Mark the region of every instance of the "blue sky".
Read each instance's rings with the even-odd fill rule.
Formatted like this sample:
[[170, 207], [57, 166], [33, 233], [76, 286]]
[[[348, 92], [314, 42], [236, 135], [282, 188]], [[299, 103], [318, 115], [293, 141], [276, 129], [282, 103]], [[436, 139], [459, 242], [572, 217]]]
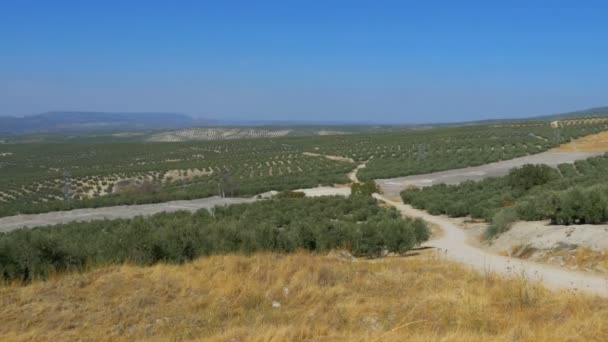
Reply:
[[608, 104], [608, 3], [600, 1], [309, 1], [45, 1], [0, 1], [0, 115], [22, 115], [54, 110], [137, 111], [178, 112], [223, 119], [406, 122], [454, 121], [547, 114]]

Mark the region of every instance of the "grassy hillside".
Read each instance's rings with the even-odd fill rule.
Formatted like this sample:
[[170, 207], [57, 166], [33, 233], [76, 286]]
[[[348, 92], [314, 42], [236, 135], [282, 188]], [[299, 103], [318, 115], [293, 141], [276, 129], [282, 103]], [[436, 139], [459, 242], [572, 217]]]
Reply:
[[352, 261], [331, 256], [298, 253], [289, 255], [268, 254], [213, 256], [182, 265], [158, 265], [151, 267], [115, 266], [22, 286], [1, 286], [0, 333], [6, 341], [63, 340], [128, 341], [137, 340], [276, 341], [320, 340], [345, 341], [599, 341], [608, 336], [608, 304], [606, 300], [566, 292], [553, 293], [524, 279], [508, 280], [489, 274], [478, 274], [458, 265], [425, 255], [412, 257]]

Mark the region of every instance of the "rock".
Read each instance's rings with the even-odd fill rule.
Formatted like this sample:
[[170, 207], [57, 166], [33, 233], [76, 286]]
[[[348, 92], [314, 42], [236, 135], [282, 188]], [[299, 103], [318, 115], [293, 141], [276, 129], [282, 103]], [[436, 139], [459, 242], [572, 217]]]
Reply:
[[548, 258], [547, 262], [548, 261], [550, 263], [557, 264], [561, 266], [564, 266], [566, 262], [565, 261], [564, 257], [560, 256], [555, 256]]
[[329, 257], [334, 258], [340, 261], [343, 261], [354, 262], [358, 259], [351, 255], [349, 251], [343, 250], [334, 250], [336, 251], [331, 251], [328, 255]]
[[374, 330], [378, 330], [382, 329], [382, 326], [377, 317], [373, 317], [367, 316], [369, 317], [364, 317], [362, 320], [365, 325], [369, 326], [370, 329]]

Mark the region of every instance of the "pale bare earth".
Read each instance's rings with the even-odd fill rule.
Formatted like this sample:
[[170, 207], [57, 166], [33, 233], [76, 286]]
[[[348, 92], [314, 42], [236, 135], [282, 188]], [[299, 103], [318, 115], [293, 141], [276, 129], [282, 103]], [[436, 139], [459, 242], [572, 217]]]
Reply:
[[553, 265], [572, 270], [579, 270], [587, 272], [595, 272], [608, 275], [608, 224], [598, 225], [551, 225], [549, 221], [518, 221], [507, 231], [488, 241], [482, 237], [489, 224], [483, 220], [473, 219], [469, 217], [453, 218], [445, 216], [439, 216], [462, 228], [467, 235], [467, 242], [471, 245], [485, 250], [495, 254], [504, 255]]
[[181, 210], [194, 211], [201, 209], [210, 209], [216, 206], [253, 202], [256, 199], [242, 198], [221, 198], [216, 196], [202, 199], [182, 201], [174, 201], [162, 203], [135, 205], [118, 206], [98, 208], [77, 209], [69, 211], [63, 211], [39, 214], [25, 215], [20, 215], [0, 218], [0, 232], [6, 232], [21, 228], [31, 228], [33, 227], [68, 223], [73, 222], [86, 222], [96, 220], [104, 220], [132, 218], [138, 216], [150, 216], [162, 212], [173, 212]]
[[317, 188], [302, 189], [292, 190], [295, 192], [302, 192], [308, 197], [332, 196], [342, 196], [346, 197], [350, 196], [351, 192], [351, 188], [347, 187], [338, 187], [340, 188], [332, 187], [315, 187]]
[[357, 174], [359, 170], [366, 167], [366, 163], [364, 163], [359, 165], [353, 170], [347, 176], [351, 182], [356, 183], [360, 183]]
[[608, 298], [608, 277], [598, 275], [566, 270], [556, 267], [510, 257], [495, 255], [478, 248], [474, 247], [467, 243], [468, 236], [465, 231], [447, 219], [435, 216], [396, 201], [391, 200], [379, 194], [374, 194], [375, 198], [397, 208], [402, 214], [410, 217], [419, 218], [441, 227], [445, 231], [443, 235], [426, 243], [425, 245], [436, 248], [449, 259], [462, 263], [482, 272], [496, 272], [507, 275], [516, 276], [522, 276], [533, 281], [540, 281], [550, 288], [568, 289], [574, 292], [580, 291], [599, 295]]
[[304, 152], [303, 155], [311, 156], [316, 157], [324, 157], [331, 160], [343, 162], [354, 163], [354, 159], [340, 156], [327, 155], [309, 152]]
[[550, 225], [548, 221], [534, 221], [530, 222], [522, 221], [516, 223], [506, 232], [502, 234], [492, 242], [491, 247], [493, 251], [506, 251], [515, 246], [522, 245], [529, 245], [534, 248], [539, 250], [548, 249], [555, 249], [561, 246], [584, 246], [597, 251], [601, 251], [608, 250], [608, 225], [574, 225], [568, 226]]
[[158, 142], [174, 142], [195, 141], [200, 140], [204, 141], [213, 140], [251, 138], [274, 137], [286, 136], [292, 131], [287, 129], [279, 130], [260, 129], [248, 128], [191, 128], [174, 131], [162, 132], [154, 135], [147, 139], [147, 141]]
[[565, 152], [549, 151], [533, 155], [472, 167], [464, 168], [411, 176], [388, 179], [379, 179], [375, 181], [385, 194], [393, 196], [398, 196], [401, 191], [409, 187], [425, 187], [443, 183], [446, 184], [458, 184], [468, 180], [477, 181], [489, 177], [505, 176], [513, 168], [521, 167], [526, 164], [544, 164], [553, 167], [563, 163], [573, 163], [576, 161], [603, 154], [603, 152], [597, 152], [577, 151]]
[[587, 136], [577, 139], [569, 143], [560, 146], [550, 151], [563, 152], [575, 151], [594, 152], [603, 152], [608, 151], [608, 131], [607, 131]]
[[[6, 232], [21, 228], [30, 228], [41, 226], [108, 219], [131, 218], [138, 216], [149, 216], [163, 212], [171, 212], [182, 210], [195, 211], [201, 209], [210, 209], [216, 206], [244, 203], [250, 203], [262, 199], [270, 198], [278, 193], [277, 191], [270, 191], [251, 198], [223, 198], [216, 196], [202, 199], [174, 201], [161, 203], [149, 204], [116, 206], [96, 208], [78, 209], [67, 211], [59, 211], [47, 213], [26, 215], [19, 215], [0, 218], [0, 232]], [[348, 187], [316, 187], [314, 188], [292, 190], [305, 193], [306, 197], [333, 196], [338, 196], [349, 197], [352, 190]]]

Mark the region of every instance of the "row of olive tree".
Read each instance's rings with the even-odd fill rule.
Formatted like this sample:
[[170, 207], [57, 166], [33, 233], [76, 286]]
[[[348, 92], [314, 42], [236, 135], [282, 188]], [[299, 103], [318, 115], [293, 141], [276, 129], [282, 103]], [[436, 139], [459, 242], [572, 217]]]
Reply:
[[598, 224], [608, 222], [608, 181], [605, 176], [608, 172], [608, 156], [600, 156], [570, 164], [559, 165], [557, 169], [542, 165], [527, 165], [510, 171], [507, 176], [490, 178], [477, 182], [469, 181], [456, 185], [438, 185], [421, 189], [408, 189], [401, 193], [404, 202], [426, 210], [434, 214], [444, 214], [455, 217], [471, 216], [492, 222], [485, 234], [488, 238], [506, 231], [516, 220], [542, 220], [549, 219], [555, 224]]
[[401, 253], [428, 239], [429, 232], [424, 222], [419, 220], [403, 219], [396, 210], [378, 207], [372, 198], [360, 196], [348, 198], [336, 197], [314, 198], [286, 198], [215, 208], [211, 213], [207, 211], [166, 213], [150, 217], [68, 224], [0, 234], [0, 276], [7, 281], [16, 280], [27, 281], [58, 272], [79, 271], [91, 266], [129, 262], [148, 266], [157, 262], [185, 262], [197, 257], [213, 254], [237, 252], [248, 253], [259, 251], [289, 252], [301, 249], [316, 251], [325, 251], [337, 248], [347, 248], [356, 256], [377, 257], [385, 251]]

